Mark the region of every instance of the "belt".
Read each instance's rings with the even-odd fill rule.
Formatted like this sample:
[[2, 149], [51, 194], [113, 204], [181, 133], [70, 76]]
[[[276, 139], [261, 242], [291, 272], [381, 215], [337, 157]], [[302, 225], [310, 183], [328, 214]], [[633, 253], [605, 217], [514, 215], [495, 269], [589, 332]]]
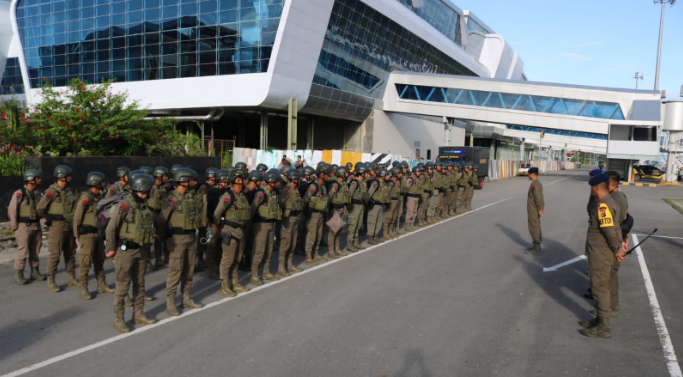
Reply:
[[291, 217], [295, 217], [299, 215], [302, 212], [300, 211], [291, 211], [290, 213], [290, 217], [289, 215], [290, 219]]
[[332, 204], [332, 206], [335, 210], [337, 209], [341, 209], [346, 207], [346, 205], [344, 204]]
[[135, 249], [140, 249], [141, 247], [141, 245], [132, 241], [125, 240], [121, 239], [119, 239], [118, 244], [119, 247], [125, 246], [126, 248], [126, 250]]
[[52, 221], [64, 221], [65, 219], [66, 218], [62, 215], [47, 215], [50, 216]]
[[19, 217], [18, 220], [19, 223], [24, 223], [28, 225], [36, 223], [39, 223], [39, 219], [32, 219], [23, 217]]
[[221, 222], [221, 226], [227, 226], [225, 225], [238, 229], [243, 227], [245, 225], [232, 221], [226, 220], [222, 220]]
[[181, 235], [194, 234], [196, 230], [194, 229], [190, 230], [186, 230], [179, 228], [171, 228], [171, 233], [174, 235]]
[[438, 193], [444, 193], [446, 189], [441, 188], [437, 190], [440, 192]]
[[254, 219], [254, 222], [259, 223], [273, 223], [277, 220], [273, 219], [267, 219], [259, 217], [259, 218]]
[[93, 234], [98, 233], [98, 228], [90, 226], [80, 226], [78, 229], [78, 233], [81, 235]]
[[414, 194], [408, 193], [407, 195], [408, 197], [419, 198], [421, 197], [421, 194]]
[[354, 204], [358, 205], [362, 205], [365, 203], [361, 200], [352, 200], [351, 203]]

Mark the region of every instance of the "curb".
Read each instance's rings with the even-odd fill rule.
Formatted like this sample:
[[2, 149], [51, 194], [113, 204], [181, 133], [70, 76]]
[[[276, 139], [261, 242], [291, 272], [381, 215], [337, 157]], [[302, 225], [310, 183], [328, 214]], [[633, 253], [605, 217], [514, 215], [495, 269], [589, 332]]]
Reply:
[[646, 187], [656, 187], [659, 185], [655, 184], [639, 183], [635, 183], [623, 182], [620, 184], [626, 186]]

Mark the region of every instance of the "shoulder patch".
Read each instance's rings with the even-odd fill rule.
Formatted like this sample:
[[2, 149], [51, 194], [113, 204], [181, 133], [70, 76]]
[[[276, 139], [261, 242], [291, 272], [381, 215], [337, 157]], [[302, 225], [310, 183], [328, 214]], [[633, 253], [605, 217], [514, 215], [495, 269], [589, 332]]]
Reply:
[[52, 192], [48, 191], [47, 193], [46, 191], [46, 195], [52, 197], [53, 197], [56, 195]]
[[128, 206], [124, 203], [120, 203], [121, 208], [125, 211], [128, 211]]
[[116, 190], [116, 187], [113, 185], [109, 187], [109, 190], [114, 191]]
[[168, 198], [170, 199], [167, 199], [168, 202], [174, 205], [177, 203], [172, 199]]
[[312, 187], [310, 189], [311, 192], [315, 193], [317, 191], [316, 188]]
[[600, 228], [606, 227], [610, 227], [614, 226], [614, 223], [613, 218], [611, 212], [609, 208], [606, 203], [601, 203], [598, 209], [598, 217], [600, 224]]
[[83, 200], [82, 203], [83, 204], [87, 205], [88, 203], [89, 205], [89, 201], [87, 200]]
[[17, 197], [21, 197], [24, 195], [20, 192], [17, 192], [16, 195]]
[[531, 188], [534, 189], [536, 188], [536, 185], [535, 184], [531, 184]]
[[265, 198], [265, 194], [263, 192], [259, 191], [258, 194], [260, 196], [263, 198]]
[[224, 201], [225, 202], [230, 203], [231, 201], [232, 200], [228, 197], [227, 197], [223, 199]]

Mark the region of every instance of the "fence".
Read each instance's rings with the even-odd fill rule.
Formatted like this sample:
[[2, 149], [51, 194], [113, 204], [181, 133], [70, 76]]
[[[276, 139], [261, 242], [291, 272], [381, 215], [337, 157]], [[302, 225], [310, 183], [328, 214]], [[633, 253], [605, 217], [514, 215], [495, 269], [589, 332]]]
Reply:
[[517, 176], [520, 168], [522, 164], [530, 164], [534, 167], [538, 167], [541, 172], [545, 172], [562, 170], [575, 169], [576, 167], [576, 163], [563, 161], [548, 161], [544, 160], [524, 161], [494, 160], [490, 160], [489, 169], [489, 180], [495, 180], [509, 178]]
[[246, 148], [233, 148], [233, 163], [238, 162], [245, 162], [250, 168], [254, 168], [257, 164], [261, 163], [265, 164], [270, 168], [277, 168], [284, 155], [293, 164], [297, 160], [297, 156], [301, 156], [305, 166], [309, 166], [316, 167], [319, 162], [325, 162], [331, 164], [344, 165], [348, 163], [354, 164], [358, 162], [390, 163], [394, 161], [410, 161], [412, 167], [418, 161], [411, 161], [399, 155], [394, 154], [366, 153], [335, 150], [262, 150]]
[[203, 141], [203, 147], [207, 154], [214, 156], [222, 156], [226, 152], [230, 152], [234, 150], [236, 143], [236, 139], [217, 139], [205, 138]]

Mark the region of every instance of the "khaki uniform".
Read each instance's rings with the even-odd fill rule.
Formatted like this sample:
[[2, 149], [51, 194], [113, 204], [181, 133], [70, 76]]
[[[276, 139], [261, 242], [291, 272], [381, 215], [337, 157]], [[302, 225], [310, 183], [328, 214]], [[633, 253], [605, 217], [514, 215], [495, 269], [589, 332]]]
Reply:
[[350, 211], [349, 212], [347, 226], [347, 245], [359, 245], [358, 234], [363, 222], [364, 203], [367, 199], [367, 183], [363, 180], [354, 179], [349, 184], [349, 194], [351, 197]]
[[[238, 268], [244, 249], [243, 245], [245, 241], [245, 225], [251, 217], [251, 211], [249, 203], [244, 193], [236, 194], [230, 190], [222, 195], [213, 215], [213, 223], [220, 227], [221, 236], [220, 234], [222, 253], [219, 270], [221, 280], [225, 280], [238, 281]], [[213, 236], [218, 239], [218, 234]]]
[[299, 224], [300, 215], [303, 213], [304, 204], [303, 200], [297, 188], [285, 187], [281, 191], [281, 199], [283, 214], [280, 236], [279, 259], [278, 271], [285, 270], [293, 271], [293, 257], [297, 245], [300, 222]]
[[[213, 187], [205, 183], [200, 185], [193, 195], [198, 206], [202, 208], [202, 223], [198, 230], [197, 240], [200, 240], [206, 237], [209, 224], [208, 217], [210, 216], [207, 212], [207, 193], [208, 189]], [[200, 242], [197, 245], [197, 262], [196, 267], [198, 270], [202, 270], [207, 262], [205, 262], [205, 256], [207, 253], [207, 244]]]
[[[615, 260], [613, 266], [613, 271], [610, 277], [610, 292], [611, 296], [610, 301], [612, 311], [618, 310], [619, 306], [619, 281], [618, 272], [622, 263]], [[621, 219], [616, 222], [620, 225], [624, 221], [628, 213], [628, 201], [625, 194], [620, 191], [613, 191], [610, 195], [617, 205], [617, 206], [620, 211], [616, 219]]]
[[456, 175], [456, 183], [457, 187], [456, 192], [456, 214], [461, 214], [465, 212], [465, 196], [467, 188], [467, 178], [465, 172], [457, 172]]
[[319, 254], [320, 243], [323, 235], [323, 224], [325, 215], [329, 203], [329, 199], [326, 187], [316, 182], [309, 185], [303, 198], [308, 214], [308, 218], [306, 226], [307, 229], [305, 247], [306, 259], [309, 264], [311, 260], [326, 261]]
[[165, 240], [165, 246], [169, 253], [169, 271], [166, 288], [167, 306], [174, 302], [178, 288], [180, 284], [180, 291], [183, 295], [183, 302], [190, 302], [190, 293], [193, 282], [194, 267], [196, 258], [195, 239], [195, 233], [201, 222], [201, 208], [198, 208], [192, 195], [188, 191], [183, 195], [176, 189], [167, 196], [160, 214], [157, 218], [155, 225], [158, 237]]
[[400, 189], [399, 187], [400, 194], [398, 206], [398, 213], [397, 217], [395, 221], [395, 229], [398, 234], [404, 234], [400, 229], [400, 220], [404, 212], [404, 209], [406, 205], [406, 196], [408, 188], [407, 184], [407, 180], [410, 174], [405, 172], [401, 179], [400, 184]]
[[385, 209], [385, 217], [383, 229], [383, 234], [385, 238], [394, 238], [398, 236], [397, 229], [397, 220], [399, 216], [399, 210], [401, 194], [401, 181], [393, 179], [387, 182], [389, 188], [389, 196], [390, 200]]
[[544, 202], [543, 187], [540, 181], [538, 179], [531, 182], [528, 192], [527, 208], [528, 220], [528, 226], [530, 234], [534, 244], [540, 245], [542, 241], [542, 237], [540, 219], [539, 211], [544, 210], [545, 203]]
[[15, 238], [18, 246], [14, 264], [14, 270], [24, 270], [27, 256], [31, 267], [39, 267], [39, 254], [42, 243], [42, 231], [40, 225], [40, 218], [37, 213], [36, 208], [38, 202], [41, 198], [42, 194], [37, 188], [32, 192], [25, 187], [24, 189], [17, 190], [13, 194], [8, 207], [8, 215], [12, 229], [17, 229], [15, 232]]
[[465, 192], [463, 198], [463, 205], [466, 211], [472, 211], [471, 203], [473, 196], [474, 188], [473, 183], [477, 178], [473, 171], [469, 171], [464, 174], [467, 184]]
[[407, 189], [406, 198], [406, 212], [405, 225], [407, 229], [412, 228], [417, 217], [419, 201], [423, 190], [421, 188], [419, 185], [419, 179], [414, 176], [406, 178], [406, 185]]
[[613, 307], [611, 300], [612, 295], [610, 283], [611, 277], [614, 272], [614, 256], [620, 249], [622, 242], [622, 236], [618, 218], [621, 211], [611, 196], [607, 196], [601, 201], [596, 202], [589, 223], [586, 242], [586, 252], [589, 264], [589, 273], [591, 280], [591, 291], [597, 304], [598, 316], [602, 318], [611, 318]]
[[426, 219], [429, 224], [435, 222], [435, 217], [436, 209], [438, 205], [440, 181], [439, 180], [438, 171], [434, 170], [431, 176], [427, 177], [427, 179], [430, 183], [429, 197], [427, 207]]
[[[155, 184], [152, 188], [147, 202], [147, 206], [152, 213], [153, 219], [156, 222], [159, 215], [168, 192], [163, 184], [159, 186]], [[155, 238], [154, 243], [154, 256], [156, 259], [155, 263], [158, 268], [162, 265], [163, 245], [163, 240], [159, 238]], [[165, 257], [166, 263], [168, 260], [168, 253], [166, 253]]]
[[98, 282], [104, 280], [104, 267], [105, 255], [104, 246], [98, 234], [96, 209], [98, 201], [101, 199], [101, 195], [96, 195], [89, 191], [85, 191], [80, 195], [76, 204], [73, 227], [74, 231], [74, 237], [79, 240], [79, 247], [78, 251], [79, 263], [79, 277], [82, 287], [87, 288], [88, 276], [91, 264], [92, 265]]
[[[347, 206], [350, 202], [351, 199], [348, 186], [345, 182], [340, 181], [338, 178], [334, 178], [328, 185], [328, 194], [330, 198], [331, 206], [331, 211], [328, 213], [327, 220], [331, 219], [336, 212], [342, 220], [347, 213]], [[342, 228], [336, 234], [329, 228], [328, 239], [328, 249], [329, 247], [328, 255], [333, 256], [336, 254], [341, 253], [340, 242]]]
[[125, 309], [124, 304], [132, 283], [132, 289], [133, 305], [136, 311], [143, 309], [144, 303], [146, 261], [144, 259], [140, 250], [142, 246], [152, 244], [155, 236], [154, 224], [152, 214], [143, 201], [135, 198], [131, 195], [125, 195], [123, 200], [114, 207], [112, 216], [106, 230], [106, 237], [108, 248], [118, 247], [114, 263], [116, 278], [116, 286], [114, 296], [114, 311], [117, 316], [122, 315]]
[[370, 198], [370, 201], [368, 213], [368, 237], [378, 237], [383, 225], [384, 206], [390, 202], [389, 193], [390, 193], [390, 189], [386, 182], [383, 182], [378, 179], [373, 179], [368, 186], [368, 194]]
[[109, 189], [106, 192], [105, 198], [108, 198], [115, 195], [120, 195], [129, 194], [131, 193], [130, 186], [127, 184], [122, 184], [121, 181], [118, 181], [111, 185], [110, 185]]
[[430, 179], [426, 175], [426, 173], [419, 176], [418, 179], [418, 184], [422, 189], [420, 195], [420, 199], [418, 204], [417, 223], [418, 226], [426, 225], [426, 217], [428, 205], [429, 204], [430, 192], [432, 191]]
[[251, 206], [251, 217], [253, 221], [253, 233], [254, 231], [251, 269], [252, 279], [259, 279], [259, 266], [263, 261], [263, 277], [272, 275], [270, 272], [270, 262], [273, 250], [273, 246], [275, 226], [275, 222], [282, 219], [282, 212], [278, 193], [274, 190], [270, 192], [266, 189], [256, 191]]
[[49, 259], [48, 260], [47, 271], [48, 279], [56, 274], [61, 255], [63, 255], [65, 261], [66, 269], [70, 277], [75, 277], [75, 240], [71, 229], [73, 225], [71, 217], [76, 200], [76, 194], [69, 188], [61, 189], [57, 184], [53, 184], [46, 190], [45, 194], [38, 203], [36, 209], [38, 215], [47, 219], [49, 229], [48, 242]]

